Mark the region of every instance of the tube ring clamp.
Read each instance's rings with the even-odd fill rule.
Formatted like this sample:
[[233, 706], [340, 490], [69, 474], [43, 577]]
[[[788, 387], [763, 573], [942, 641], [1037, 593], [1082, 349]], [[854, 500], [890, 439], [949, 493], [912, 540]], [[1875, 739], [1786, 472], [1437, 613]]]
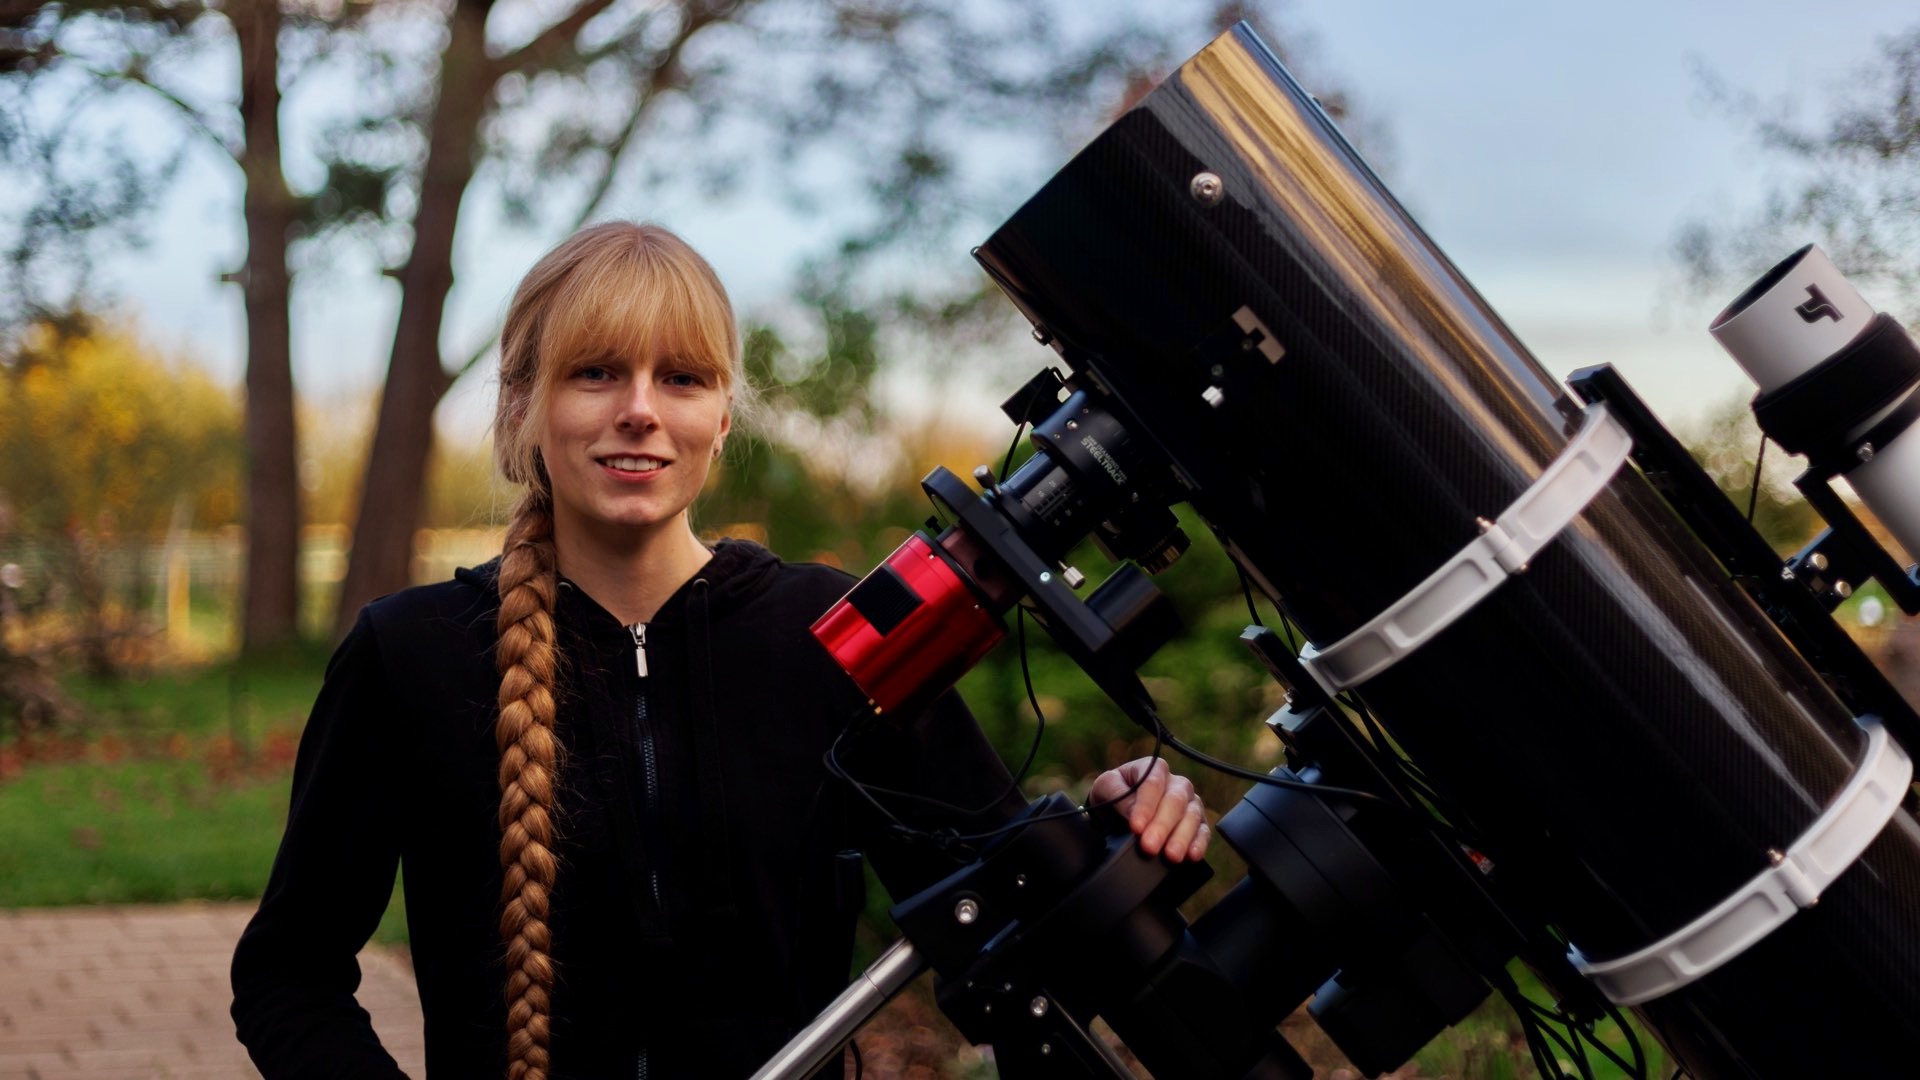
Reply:
[[1322, 649], [1308, 644], [1299, 659], [1329, 698], [1368, 680], [1406, 657], [1478, 604], [1509, 576], [1518, 573], [1603, 490], [1628, 457], [1633, 441], [1625, 428], [1608, 414], [1604, 401], [1586, 406], [1583, 427], [1531, 485], [1494, 521], [1481, 520], [1482, 534], [1388, 608], [1340, 640]]
[[1857, 720], [1869, 738], [1861, 763], [1833, 802], [1787, 850], [1770, 852], [1771, 866], [1700, 917], [1673, 933], [1629, 955], [1601, 962], [1588, 961], [1576, 947], [1569, 954], [1569, 960], [1615, 1004], [1630, 1007], [1668, 994], [1723, 966], [1779, 927], [1801, 909], [1814, 907], [1823, 891], [1862, 854], [1895, 813], [1913, 778], [1913, 763], [1902, 747], [1891, 739], [1878, 717], [1865, 715]]

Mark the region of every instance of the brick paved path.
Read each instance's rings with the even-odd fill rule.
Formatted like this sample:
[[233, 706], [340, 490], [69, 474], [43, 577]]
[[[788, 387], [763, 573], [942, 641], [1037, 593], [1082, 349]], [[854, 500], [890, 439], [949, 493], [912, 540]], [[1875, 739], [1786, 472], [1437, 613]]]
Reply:
[[[0, 910], [0, 1080], [226, 1080], [259, 1077], [233, 1036], [228, 971], [232, 948], [252, 910], [251, 904], [192, 905]], [[370, 950], [359, 957], [364, 977], [358, 996], [386, 1045], [411, 1076], [424, 1077], [420, 1011], [410, 969], [394, 956]]]

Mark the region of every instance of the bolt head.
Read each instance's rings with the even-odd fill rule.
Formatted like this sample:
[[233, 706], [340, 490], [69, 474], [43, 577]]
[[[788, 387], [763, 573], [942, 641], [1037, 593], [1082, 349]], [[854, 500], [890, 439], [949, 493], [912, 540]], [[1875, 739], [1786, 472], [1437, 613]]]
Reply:
[[1030, 1013], [1036, 1018], [1042, 1017], [1047, 1013], [1049, 1006], [1047, 999], [1043, 996], [1037, 996], [1030, 1002]]
[[1027, 882], [1027, 877], [1023, 874], [1018, 874], [1014, 879], [1014, 883], [1017, 888], [1023, 888]]
[[1824, 554], [1815, 552], [1807, 561], [1815, 570], [1826, 570], [1829, 565], [1829, 561]]
[[1869, 462], [1873, 460], [1875, 456], [1875, 447], [1870, 443], [1864, 443], [1856, 449], [1856, 457], [1863, 463]]
[[1067, 567], [1062, 573], [1062, 579], [1069, 588], [1077, 589], [1084, 585], [1086, 579], [1084, 574], [1074, 567]]
[[1216, 174], [1206, 170], [1195, 175], [1190, 182], [1190, 192], [1193, 198], [1204, 206], [1210, 207], [1218, 204], [1224, 198], [1224, 181]]
[[1852, 586], [1848, 583], [1844, 581], [1834, 583], [1833, 590], [1842, 600], [1850, 597], [1854, 591]]
[[1052, 579], [1052, 576], [1050, 572], [1044, 571], [1040, 573], [1038, 580], [1043, 585], [1050, 583]]
[[980, 911], [978, 903], [969, 897], [960, 901], [955, 905], [954, 914], [956, 921], [962, 925], [970, 925], [977, 921]]

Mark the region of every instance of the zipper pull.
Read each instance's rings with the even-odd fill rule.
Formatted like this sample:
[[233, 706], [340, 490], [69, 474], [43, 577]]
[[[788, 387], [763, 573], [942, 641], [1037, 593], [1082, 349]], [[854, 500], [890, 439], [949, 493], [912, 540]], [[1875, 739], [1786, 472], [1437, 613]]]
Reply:
[[649, 675], [645, 648], [646, 644], [646, 623], [637, 623], [628, 627], [634, 643], [637, 675], [643, 679]]

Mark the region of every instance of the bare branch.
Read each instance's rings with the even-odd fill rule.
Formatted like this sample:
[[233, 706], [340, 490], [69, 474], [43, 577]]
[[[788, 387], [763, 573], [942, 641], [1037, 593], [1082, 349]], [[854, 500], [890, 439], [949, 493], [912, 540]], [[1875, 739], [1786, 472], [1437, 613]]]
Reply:
[[[602, 166], [568, 232], [579, 230], [597, 213], [611, 192], [619, 165], [629, 145], [660, 95], [673, 86], [680, 73], [680, 58], [687, 42], [705, 27], [730, 16], [737, 4], [731, 2], [712, 8], [702, 8], [688, 13], [674, 38], [660, 54], [625, 123], [606, 147]], [[495, 351], [499, 338], [497, 330], [458, 366], [447, 372], [449, 384], [467, 375]]]
[[170, 90], [158, 84], [141, 72], [138, 65], [130, 65], [126, 70], [115, 71], [89, 67], [82, 68], [88, 75], [103, 82], [120, 82], [144, 88], [175, 109], [192, 129], [237, 163], [244, 152], [244, 146], [215, 129], [207, 117], [197, 108]]
[[582, 28], [595, 17], [612, 6], [612, 0], [587, 0], [517, 50], [494, 59], [490, 66], [488, 85], [512, 71], [530, 72], [543, 70], [568, 53]]

